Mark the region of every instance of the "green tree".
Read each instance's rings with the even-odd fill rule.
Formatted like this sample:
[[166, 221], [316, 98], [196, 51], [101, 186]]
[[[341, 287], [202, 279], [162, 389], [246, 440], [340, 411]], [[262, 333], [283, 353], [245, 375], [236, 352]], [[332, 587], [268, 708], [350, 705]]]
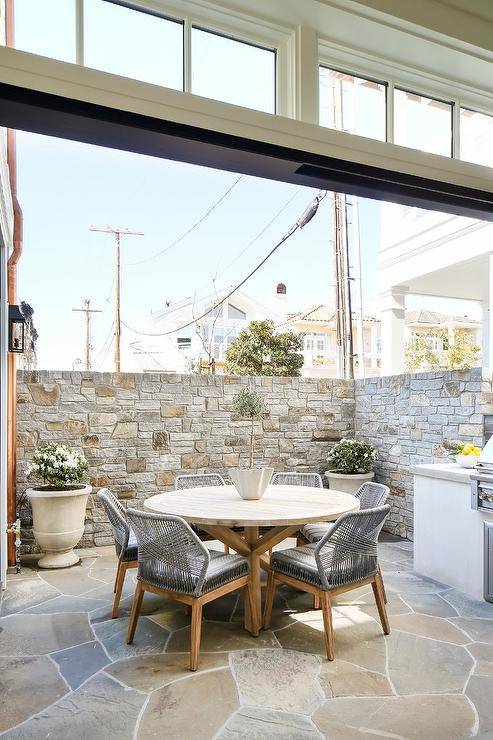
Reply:
[[[441, 369], [453, 370], [468, 369], [478, 364], [479, 360], [480, 347], [475, 343], [473, 338], [468, 332], [458, 329], [454, 330], [453, 341], [449, 342], [448, 331], [441, 329], [435, 329], [415, 335], [406, 344], [404, 352], [405, 356], [406, 370], [411, 372], [422, 371], [429, 371]], [[435, 339], [442, 340], [443, 350], [433, 349]]]
[[274, 328], [274, 321], [265, 321], [252, 321], [248, 329], [242, 330], [238, 336], [231, 344], [226, 355], [226, 372], [230, 374], [243, 375], [284, 376], [298, 377], [304, 361], [301, 351], [303, 346], [303, 336], [290, 331], [275, 333]]

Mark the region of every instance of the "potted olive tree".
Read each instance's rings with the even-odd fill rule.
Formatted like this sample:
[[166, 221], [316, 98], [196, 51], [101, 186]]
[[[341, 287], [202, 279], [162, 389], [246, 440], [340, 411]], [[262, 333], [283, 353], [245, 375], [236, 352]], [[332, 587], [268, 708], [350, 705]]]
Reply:
[[54, 442], [42, 446], [36, 450], [28, 471], [28, 477], [36, 477], [44, 481], [42, 485], [30, 488], [25, 492], [31, 503], [33, 515], [33, 531], [36, 541], [43, 553], [38, 563], [41, 568], [64, 568], [75, 564], [80, 561], [73, 551], [84, 531], [85, 512], [88, 496], [93, 488], [83, 483], [88, 470], [87, 461], [81, 453], [65, 444]]
[[249, 468], [238, 468], [231, 471], [231, 477], [238, 492], [243, 499], [252, 500], [259, 499], [263, 496], [273, 474], [273, 468], [253, 468], [254, 454], [254, 443], [255, 421], [261, 418], [265, 411], [263, 400], [260, 395], [248, 389], [242, 389], [233, 399], [233, 407], [242, 419], [248, 419], [251, 423], [249, 439]]
[[373, 463], [377, 457], [376, 447], [368, 443], [354, 439], [343, 439], [330, 449], [328, 456], [329, 468], [325, 474], [330, 488], [354, 494], [363, 483], [374, 478]]

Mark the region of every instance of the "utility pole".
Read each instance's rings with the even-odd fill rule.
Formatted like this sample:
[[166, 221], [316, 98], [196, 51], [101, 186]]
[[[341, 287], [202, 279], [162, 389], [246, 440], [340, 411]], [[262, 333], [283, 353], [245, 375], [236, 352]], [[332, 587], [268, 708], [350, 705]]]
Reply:
[[[341, 193], [334, 193], [333, 202], [333, 254], [334, 276], [334, 302], [336, 325], [337, 368], [338, 376], [344, 378], [354, 378], [354, 360], [350, 276], [347, 220], [346, 215], [346, 196]], [[341, 81], [334, 77], [332, 86], [333, 98], [333, 127], [342, 131], [342, 88]]]
[[85, 313], [85, 340], [84, 344], [85, 370], [91, 370], [91, 360], [90, 353], [92, 348], [91, 343], [90, 322], [92, 313], [100, 313], [103, 311], [96, 309], [91, 309], [90, 307], [91, 299], [87, 298], [83, 300], [84, 308], [75, 308], [71, 310], [74, 312], [81, 312]]
[[356, 319], [356, 329], [358, 349], [358, 376], [365, 378], [365, 355], [364, 338], [363, 315], [363, 300], [362, 281], [361, 258], [361, 249], [359, 223], [359, 201], [357, 197], [353, 196], [350, 203], [352, 207], [351, 212], [351, 219], [354, 247], [354, 261], [355, 285], [357, 298]]
[[115, 239], [115, 269], [116, 267], [115, 280], [116, 287], [115, 296], [115, 319], [114, 342], [114, 368], [116, 373], [121, 372], [121, 237], [125, 235], [144, 236], [143, 232], [138, 232], [125, 229], [108, 227], [97, 227], [91, 226], [89, 231], [112, 234]]

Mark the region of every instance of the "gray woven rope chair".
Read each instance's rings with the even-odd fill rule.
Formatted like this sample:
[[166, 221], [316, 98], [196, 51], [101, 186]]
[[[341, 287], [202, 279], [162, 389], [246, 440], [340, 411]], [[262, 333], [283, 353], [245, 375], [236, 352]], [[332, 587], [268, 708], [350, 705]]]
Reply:
[[271, 485], [293, 485], [309, 487], [323, 488], [323, 482], [321, 476], [316, 473], [292, 472], [280, 472], [274, 474], [271, 480]]
[[371, 583], [384, 633], [389, 635], [390, 629], [383, 594], [383, 581], [378, 566], [378, 536], [391, 507], [383, 506], [345, 514], [339, 518], [319, 542], [273, 553], [271, 560], [263, 619], [264, 630], [269, 628], [276, 583], [287, 584], [317, 596], [322, 605], [327, 660], [334, 660], [334, 639], [332, 621], [332, 598], [338, 594]]
[[[354, 495], [360, 502], [360, 510], [377, 507], [384, 505], [389, 494], [390, 490], [388, 486], [374, 482], [364, 482]], [[306, 524], [300, 531], [304, 543], [316, 542], [321, 539], [332, 525], [326, 522]]]
[[[148, 513], [128, 508], [127, 515], [138, 542], [138, 569], [137, 582], [127, 634], [127, 645], [132, 643], [144, 593], [148, 591], [177, 600], [191, 607], [191, 629], [190, 670], [194, 671], [198, 668], [203, 605], [239, 588], [246, 588], [252, 611], [253, 607], [249, 582], [249, 564], [245, 558], [236, 554], [225, 554], [218, 551], [209, 551], [189, 525], [181, 517]], [[253, 634], [258, 635], [259, 625], [254, 625]]]
[[[220, 474], [212, 473], [205, 474], [186, 474], [178, 475], [175, 480], [175, 490], [184, 490], [197, 487], [222, 486], [226, 485], [224, 478]], [[209, 541], [214, 539], [212, 536], [194, 524], [190, 524], [192, 528], [202, 541]], [[228, 546], [224, 545], [224, 552], [226, 553], [230, 552]]]
[[118, 559], [118, 565], [114, 587], [114, 599], [112, 613], [112, 618], [118, 617], [118, 610], [127, 569], [137, 567], [137, 542], [135, 536], [130, 527], [126, 515], [126, 510], [116, 496], [106, 488], [101, 488], [97, 494], [97, 498], [102, 504], [105, 510], [113, 530], [114, 536], [115, 548]]

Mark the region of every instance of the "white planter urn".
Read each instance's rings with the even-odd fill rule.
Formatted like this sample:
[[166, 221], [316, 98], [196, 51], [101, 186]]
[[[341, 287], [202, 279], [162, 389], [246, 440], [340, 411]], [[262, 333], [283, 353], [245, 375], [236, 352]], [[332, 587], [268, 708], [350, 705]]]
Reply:
[[44, 553], [37, 564], [42, 568], [64, 568], [78, 563], [80, 558], [72, 551], [83, 535], [87, 499], [92, 490], [91, 485], [75, 485], [70, 488], [57, 490], [47, 487], [27, 489], [26, 494], [31, 503], [33, 516], [33, 532], [37, 543]]
[[332, 471], [328, 471], [324, 474], [328, 482], [329, 488], [337, 490], [354, 495], [363, 483], [374, 479], [374, 472], [355, 474], [346, 474]]
[[231, 470], [230, 475], [234, 485], [241, 497], [246, 500], [257, 500], [261, 499], [265, 492], [274, 472], [274, 468], [264, 468], [260, 469], [250, 468], [240, 468]]

